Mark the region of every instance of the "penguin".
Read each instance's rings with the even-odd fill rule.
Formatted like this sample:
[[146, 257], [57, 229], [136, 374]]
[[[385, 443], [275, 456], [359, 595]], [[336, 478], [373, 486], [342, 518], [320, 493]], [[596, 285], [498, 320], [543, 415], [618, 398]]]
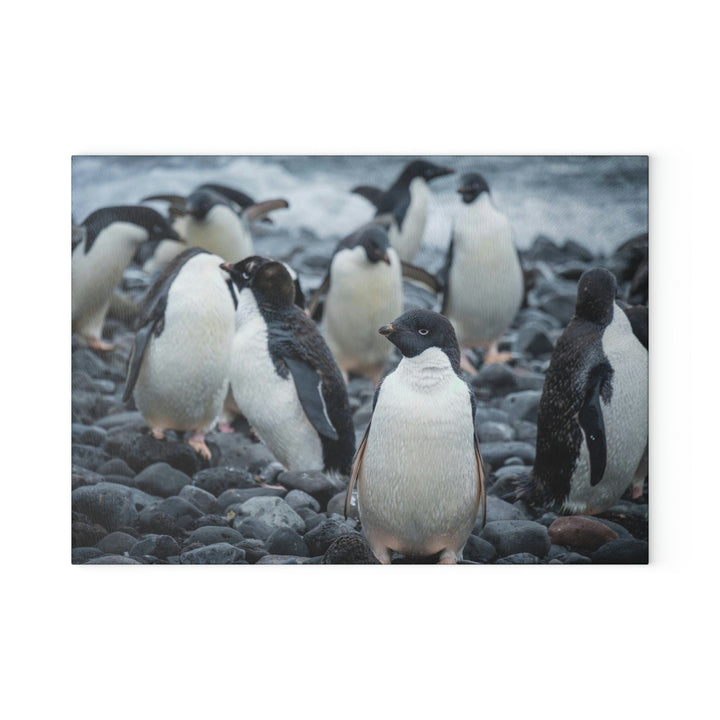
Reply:
[[[614, 275], [605, 269], [595, 268], [585, 272], [579, 279], [575, 314], [557, 342], [547, 372], [538, 412], [536, 460], [526, 488], [519, 493], [532, 505], [559, 507], [562, 513], [597, 515], [614, 505], [632, 482], [637, 497], [638, 474], [644, 474], [642, 465], [648, 442], [648, 351], [642, 340], [642, 314], [633, 321], [616, 301], [617, 283]], [[647, 343], [647, 322], [645, 318], [645, 338]]]
[[131, 354], [123, 399], [126, 403], [132, 395], [138, 408], [156, 439], [163, 439], [165, 430], [192, 431], [188, 443], [207, 460], [212, 456], [205, 442], [205, 435], [215, 424], [227, 392], [230, 356], [234, 334], [236, 298], [229, 276], [220, 267], [223, 259], [200, 248], [190, 248], [174, 259], [163, 271], [151, 287], [144, 300], [138, 322], [138, 329]]
[[322, 470], [332, 475], [345, 475], [349, 473], [355, 449], [355, 436], [345, 384], [338, 366], [315, 324], [295, 303], [295, 287], [291, 276], [283, 263], [259, 256], [252, 256], [234, 264], [223, 264], [222, 268], [228, 272], [237, 290], [238, 305], [235, 318], [235, 334], [231, 352], [230, 384], [236, 404], [266, 446], [288, 470]]
[[377, 334], [377, 326], [400, 314], [403, 308], [402, 267], [396, 250], [390, 246], [388, 235], [380, 226], [367, 225], [340, 241], [335, 250], [325, 279], [313, 297], [309, 307], [309, 314], [319, 320], [318, 302], [321, 295], [326, 292], [320, 327], [327, 343], [345, 377], [351, 372], [371, 377], [376, 386], [392, 353], [392, 346]]
[[511, 324], [522, 304], [525, 290], [523, 272], [513, 238], [512, 228], [506, 216], [493, 206], [488, 184], [481, 174], [473, 172], [462, 176], [459, 190], [463, 205], [457, 217], [442, 273], [444, 289], [441, 311], [452, 323], [463, 351], [462, 368], [474, 375], [476, 371], [465, 354], [465, 348], [483, 347], [485, 351], [484, 363], [489, 364], [511, 360], [510, 353], [499, 353], [497, 349], [498, 340]]
[[[263, 218], [272, 210], [289, 207], [287, 201], [280, 199], [253, 203], [252, 198], [239, 191], [218, 184], [206, 184], [200, 186], [186, 198], [176, 195], [154, 195], [145, 197], [142, 201], [164, 200], [170, 202], [170, 212], [187, 245], [201, 247], [220, 256], [228, 262], [236, 262], [254, 253], [250, 225], [253, 220]], [[152, 270], [164, 260], [166, 255], [178, 249], [166, 246], [157, 249], [158, 259], [147, 268]]]
[[423, 160], [415, 160], [407, 164], [388, 190], [384, 191], [372, 186], [361, 185], [353, 188], [352, 192], [369, 200], [376, 207], [376, 218], [385, 220], [388, 225], [390, 243], [397, 252], [402, 261], [411, 262], [417, 254], [421, 246], [428, 211], [429, 191], [428, 182], [436, 178], [454, 173], [454, 170]]
[[398, 348], [402, 355], [399, 365], [384, 377], [375, 394], [371, 419], [354, 460], [347, 492], [345, 510], [347, 514], [355, 484], [358, 490], [358, 509], [363, 531], [375, 555], [382, 564], [390, 563], [392, 550], [410, 556], [438, 556], [439, 563], [450, 564], [462, 559], [462, 550], [477, 518], [480, 505], [484, 524], [486, 495], [483, 466], [475, 428], [475, 396], [460, 372], [460, 349], [451, 323], [439, 313], [424, 309], [413, 309], [381, 327], [378, 332]]
[[71, 271], [72, 283], [72, 330], [82, 336], [91, 348], [110, 351], [114, 346], [101, 340], [104, 321], [109, 307], [113, 290], [121, 281], [123, 273], [130, 263], [138, 247], [146, 241], [166, 239], [177, 240], [179, 235], [157, 211], [143, 206], [112, 206], [98, 209], [92, 213], [78, 226], [73, 226]]

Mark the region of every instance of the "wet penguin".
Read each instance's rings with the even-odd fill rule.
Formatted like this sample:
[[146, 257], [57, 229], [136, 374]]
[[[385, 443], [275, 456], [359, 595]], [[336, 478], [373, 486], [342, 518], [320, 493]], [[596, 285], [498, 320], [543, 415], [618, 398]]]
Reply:
[[[287, 201], [279, 199], [253, 203], [251, 198], [243, 193], [224, 186], [213, 184], [205, 184], [196, 189], [186, 198], [175, 195], [155, 195], [146, 197], [142, 201], [165, 200], [170, 202], [171, 214], [175, 216], [183, 238], [187, 245], [200, 247], [220, 256], [228, 262], [236, 262], [252, 254], [253, 248], [250, 224], [253, 220], [263, 218], [268, 213], [276, 209], [289, 207]], [[158, 257], [164, 260], [164, 254], [173, 250], [166, 247], [157, 248]]]
[[[441, 311], [453, 324], [462, 348], [483, 347], [485, 351], [485, 364], [510, 360], [509, 353], [497, 353], [497, 342], [513, 321], [523, 301], [524, 289], [523, 273], [513, 239], [513, 232], [507, 217], [493, 206], [487, 181], [478, 173], [469, 173], [462, 176], [459, 191], [463, 205], [457, 218], [442, 274], [445, 286]], [[472, 373], [476, 372], [463, 353], [463, 368]]]
[[355, 437], [345, 384], [331, 353], [313, 321], [295, 303], [295, 287], [291, 276], [283, 263], [254, 256], [234, 264], [224, 264], [236, 287], [238, 302], [230, 372], [230, 385], [237, 406], [276, 458], [289, 470], [317, 470], [348, 475], [355, 447]]
[[[631, 483], [637, 484], [637, 474], [643, 473], [642, 463], [648, 440], [648, 351], [639, 338], [642, 334], [642, 316], [633, 322], [615, 300], [617, 288], [615, 277], [605, 269], [591, 269], [579, 279], [575, 314], [557, 342], [547, 373], [539, 407], [536, 461], [524, 495], [532, 505], [557, 506], [565, 513], [598, 514], [614, 505]], [[647, 343], [647, 323], [645, 314], [645, 339]]]
[[109, 307], [113, 290], [120, 282], [123, 274], [140, 244], [150, 240], [179, 239], [178, 235], [157, 211], [143, 206], [113, 206], [99, 209], [89, 215], [80, 226], [73, 227], [71, 272], [72, 280], [72, 330], [85, 338], [91, 348], [107, 350], [114, 347], [101, 341], [103, 324]]
[[392, 346], [377, 334], [377, 328], [402, 312], [403, 302], [401, 263], [395, 250], [390, 246], [387, 233], [380, 227], [371, 225], [362, 228], [341, 241], [336, 248], [325, 280], [314, 296], [309, 308], [309, 313], [318, 320], [317, 304], [321, 293], [326, 293], [322, 314], [321, 327], [326, 341], [343, 373], [353, 373], [370, 376], [377, 385], [392, 351]]
[[358, 509], [364, 533], [376, 557], [383, 563], [390, 563], [392, 551], [412, 556], [430, 556], [438, 554], [440, 563], [453, 563], [462, 558], [462, 550], [475, 522], [481, 502], [485, 513], [485, 494], [484, 477], [475, 428], [475, 400], [473, 392], [460, 375], [460, 349], [452, 326], [445, 317], [429, 310], [417, 309], [405, 313], [378, 331], [399, 349], [403, 357], [397, 368], [386, 376], [376, 391], [372, 416], [355, 458], [346, 500], [346, 513], [356, 481], [358, 490]]
[[138, 323], [139, 327], [131, 355], [123, 401], [132, 397], [156, 439], [163, 439], [165, 430], [192, 431], [188, 443], [207, 459], [212, 455], [205, 442], [205, 434], [214, 426], [227, 393], [229, 364], [234, 332], [236, 297], [228, 275], [220, 267], [223, 258], [198, 248], [190, 248], [174, 259], [155, 281], [145, 298]]
[[411, 262], [417, 254], [421, 246], [427, 216], [430, 191], [428, 184], [432, 179], [451, 174], [455, 171], [423, 160], [409, 162], [388, 190], [384, 191], [372, 186], [357, 186], [351, 191], [368, 199], [376, 208], [376, 218], [387, 220], [390, 243], [397, 252], [402, 261]]

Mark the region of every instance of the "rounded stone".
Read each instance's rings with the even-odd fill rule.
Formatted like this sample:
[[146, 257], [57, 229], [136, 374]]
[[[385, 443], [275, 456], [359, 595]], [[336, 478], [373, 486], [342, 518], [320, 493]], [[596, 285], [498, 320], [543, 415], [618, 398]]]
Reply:
[[184, 473], [172, 467], [167, 462], [159, 462], [148, 466], [135, 477], [135, 483], [136, 487], [152, 495], [165, 498], [176, 496], [184, 486], [191, 483], [190, 477]]
[[356, 531], [343, 522], [334, 518], [328, 518], [314, 527], [306, 533], [304, 538], [310, 552], [311, 556], [319, 556], [324, 554], [332, 543], [338, 538], [344, 535], [358, 534]]
[[494, 546], [499, 556], [503, 557], [519, 553], [529, 553], [542, 558], [548, 553], [551, 544], [546, 527], [538, 523], [527, 520], [500, 520], [487, 523], [481, 534], [482, 539], [486, 540]]
[[245, 551], [226, 542], [221, 542], [199, 548], [185, 552], [180, 555], [180, 564], [234, 564], [241, 561], [245, 563]]
[[193, 530], [187, 539], [186, 544], [200, 543], [203, 545], [209, 545], [224, 542], [232, 544], [236, 544], [243, 540], [243, 535], [238, 531], [230, 527], [216, 526], [204, 526]]
[[218, 508], [218, 503], [215, 496], [201, 488], [191, 485], [184, 485], [179, 493], [179, 497], [183, 498], [194, 505], [205, 514], [212, 514], [216, 512]]
[[238, 518], [247, 518], [259, 520], [274, 528], [279, 527], [289, 527], [299, 533], [304, 532], [305, 524], [302, 518], [282, 499], [278, 497], [255, 497], [248, 500], [238, 508]]
[[180, 548], [175, 539], [167, 535], [150, 534], [136, 542], [130, 549], [129, 554], [136, 557], [151, 556], [162, 559], [180, 554]]
[[648, 564], [648, 543], [641, 540], [623, 538], [608, 542], [592, 553], [590, 557], [593, 563], [598, 564]]
[[322, 557], [321, 564], [380, 564], [364, 537], [356, 533], [352, 534], [342, 535], [336, 539], [330, 544]]
[[138, 514], [135, 508], [131, 491], [126, 487], [111, 483], [101, 482], [91, 486], [80, 487], [72, 491], [72, 506], [75, 511], [86, 515], [94, 522], [111, 532], [123, 526], [133, 527], [138, 519]]
[[593, 552], [606, 543], [619, 538], [618, 534], [606, 525], [597, 520], [582, 516], [562, 516], [553, 521], [547, 530], [552, 544]]
[[253, 488], [258, 486], [251, 473], [245, 470], [238, 468], [224, 467], [209, 468], [196, 473], [192, 478], [192, 484], [218, 497], [225, 491], [231, 488]]
[[133, 536], [121, 531], [115, 531], [103, 537], [95, 546], [104, 553], [111, 554], [122, 555], [131, 549], [138, 540]]
[[320, 504], [315, 498], [303, 491], [298, 489], [294, 489], [287, 493], [285, 497], [285, 502], [297, 512], [301, 508], [309, 508], [315, 512], [320, 512], [321, 509]]
[[308, 548], [306, 544], [298, 533], [288, 527], [279, 527], [267, 539], [266, 546], [269, 554], [286, 555], [305, 557], [309, 556]]

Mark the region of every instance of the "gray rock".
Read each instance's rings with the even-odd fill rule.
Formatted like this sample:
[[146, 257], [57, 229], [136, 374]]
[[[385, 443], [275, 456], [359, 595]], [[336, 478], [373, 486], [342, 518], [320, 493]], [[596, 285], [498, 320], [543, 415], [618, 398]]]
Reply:
[[523, 253], [524, 257], [530, 260], [543, 261], [550, 263], [561, 263], [565, 261], [566, 257], [562, 250], [557, 246], [553, 240], [541, 234], [536, 236], [531, 247]]
[[134, 429], [140, 429], [147, 426], [140, 412], [138, 411], [128, 411], [109, 415], [99, 419], [95, 425], [106, 430], [113, 428], [128, 426]]
[[280, 462], [270, 462], [259, 474], [260, 481], [267, 484], [272, 484], [281, 473], [285, 472], [285, 468]]
[[521, 327], [517, 334], [513, 347], [513, 352], [525, 355], [526, 354], [535, 357], [542, 355], [550, 354], [553, 350], [554, 344], [547, 332], [543, 327], [531, 323]]
[[358, 534], [351, 526], [341, 520], [333, 518], [329, 518], [316, 525], [313, 529], [306, 532], [304, 539], [309, 551], [312, 556], [319, 556], [324, 554], [335, 540], [343, 535]]
[[326, 520], [328, 516], [325, 514], [315, 513], [309, 508], [302, 508], [298, 510], [298, 514], [302, 517], [305, 522], [305, 531], [306, 533], [314, 528]]
[[497, 560], [497, 564], [539, 564], [540, 560], [536, 555], [526, 552], [516, 553], [501, 558]]
[[483, 397], [495, 397], [505, 395], [514, 392], [518, 390], [517, 380], [512, 370], [504, 364], [492, 364], [490, 365], [483, 365], [477, 373], [471, 378], [470, 383], [472, 387], [478, 389]]
[[486, 563], [490, 562], [498, 555], [492, 544], [471, 533], [463, 549], [463, 559], [473, 561], [471, 562]]
[[98, 468], [98, 472], [106, 476], [124, 476], [128, 478], [135, 478], [135, 472], [122, 460], [118, 458], [112, 458]]
[[126, 487], [111, 483], [101, 482], [91, 486], [80, 487], [72, 491], [72, 506], [75, 511], [83, 514], [110, 532], [122, 527], [133, 527], [139, 518], [133, 500], [131, 491]]
[[242, 469], [223, 466], [204, 470], [195, 474], [192, 478], [192, 484], [218, 497], [225, 491], [231, 488], [257, 488], [258, 484], [251, 473]]
[[217, 504], [219, 511], [225, 513], [231, 510], [237, 513], [237, 506], [243, 504], [252, 498], [257, 497], [282, 497], [288, 493], [285, 489], [280, 489], [261, 487], [254, 487], [245, 489], [231, 488], [223, 492], [217, 499]]
[[129, 552], [132, 557], [139, 557], [152, 556], [161, 559], [167, 559], [168, 557], [180, 554], [180, 548], [175, 539], [167, 535], [150, 534], [135, 543], [131, 548]]
[[481, 455], [486, 465], [493, 469], [501, 467], [508, 458], [513, 457], [521, 458], [523, 464], [530, 465], [534, 464], [535, 454], [535, 447], [528, 443], [513, 441], [505, 443], [480, 443], [480, 449]]
[[255, 564], [260, 565], [297, 565], [301, 564], [301, 559], [296, 556], [267, 554], [257, 561]]
[[120, 531], [115, 531], [105, 536], [97, 543], [96, 547], [104, 553], [109, 554], [121, 555], [126, 553], [137, 542], [137, 538], [127, 533]]
[[191, 480], [189, 476], [164, 462], [159, 462], [148, 466], [135, 477], [135, 485], [140, 489], [152, 495], [167, 498], [178, 495], [181, 489], [186, 485], [190, 484]]
[[239, 433], [230, 434], [220, 433], [213, 433], [212, 438], [218, 449], [224, 465], [239, 468], [246, 468], [250, 473], [258, 474], [271, 463], [277, 460], [268, 448], [260, 442], [254, 442]]
[[532, 422], [522, 420], [518, 420], [513, 423], [513, 427], [516, 433], [516, 440], [532, 444], [536, 444], [537, 438], [537, 424]]
[[255, 538], [247, 538], [235, 543], [230, 543], [235, 545], [239, 548], [245, 550], [245, 558], [249, 564], [256, 564], [260, 559], [269, 554], [265, 549], [263, 541]]
[[101, 556], [93, 558], [85, 562], [84, 564], [115, 565], [125, 564], [130, 565], [138, 565], [142, 563], [133, 558], [120, 555], [115, 555], [105, 554]]
[[72, 465], [71, 472], [71, 479], [72, 491], [79, 487], [90, 485], [94, 485], [104, 480], [104, 477], [100, 474], [78, 465]]
[[245, 539], [257, 539], [265, 542], [273, 532], [274, 528], [267, 523], [254, 518], [234, 518], [232, 527], [242, 534]]
[[156, 506], [163, 499], [152, 495], [131, 486], [130, 489], [135, 507], [139, 513], [147, 508], [149, 508]]
[[490, 442], [508, 442], [514, 440], [516, 435], [515, 431], [510, 425], [493, 421], [486, 421], [477, 426], [477, 433], [479, 441], [483, 443]]
[[537, 416], [538, 408], [542, 392], [538, 390], [528, 390], [508, 395], [502, 402], [502, 409], [507, 412], [513, 422], [519, 420], [523, 420], [537, 423]]
[[646, 564], [649, 562], [648, 555], [648, 543], [641, 540], [620, 538], [607, 543], [591, 554], [590, 558], [594, 564]]
[[578, 242], [572, 239], [567, 239], [562, 247], [562, 251], [565, 256], [581, 262], [582, 263], [591, 263], [594, 259], [594, 255], [585, 247]]
[[326, 507], [328, 502], [339, 489], [328, 477], [321, 472], [316, 470], [309, 471], [300, 471], [286, 472], [282, 473], [276, 478], [276, 482], [291, 490], [301, 490], [314, 498], [320, 503], [321, 507]]
[[99, 557], [103, 555], [103, 552], [96, 547], [78, 547], [72, 549], [71, 560], [72, 564], [82, 564], [91, 559]]
[[498, 422], [508, 424], [510, 420], [507, 413], [499, 409], [493, 407], [489, 407], [482, 404], [478, 403], [476, 410], [475, 421], [477, 426], [485, 422]]
[[[335, 494], [328, 503], [326, 510], [328, 514], [337, 514], [344, 517], [347, 492], [344, 490]], [[349, 509], [349, 517], [358, 518], [357, 504], [355, 501]]]
[[269, 554], [282, 555], [288, 555], [304, 557], [309, 557], [308, 549], [306, 544], [298, 533], [287, 527], [280, 527], [273, 531], [266, 542], [266, 546]]
[[284, 500], [278, 497], [255, 497], [248, 500], [238, 508], [238, 518], [250, 518], [262, 521], [274, 528], [281, 527], [288, 527], [300, 533], [305, 531], [305, 522]]
[[486, 523], [502, 520], [527, 520], [527, 518], [521, 510], [512, 504], [492, 495], [488, 495], [486, 500], [487, 510]]
[[180, 564], [236, 564], [240, 562], [245, 562], [245, 551], [228, 543], [220, 542], [185, 552], [180, 555]]
[[107, 432], [101, 428], [94, 425], [86, 425], [75, 423], [71, 425], [72, 444], [92, 446], [98, 447], [102, 445], [105, 439]]
[[295, 489], [288, 492], [284, 499], [287, 504], [297, 512], [301, 508], [309, 508], [316, 513], [321, 511], [320, 503], [312, 496], [301, 490]]
[[208, 545], [225, 542], [236, 545], [243, 540], [243, 536], [241, 532], [230, 527], [216, 526], [203, 526], [193, 530], [187, 539], [186, 544], [200, 543], [204, 545]]
[[591, 562], [590, 558], [579, 553], [570, 551], [561, 546], [552, 544], [550, 550], [546, 558], [549, 563], [560, 564], [590, 564]]
[[205, 514], [212, 514], [218, 511], [218, 502], [214, 495], [198, 487], [191, 485], [184, 485], [178, 495], [193, 504]]
[[591, 516], [596, 520], [602, 523], [606, 526], [618, 534], [619, 539], [633, 539], [632, 535], [626, 528], [619, 524], [602, 517]]
[[71, 452], [72, 462], [74, 464], [88, 469], [94, 471], [109, 459], [107, 453], [99, 447], [91, 445], [83, 445], [73, 444]]
[[342, 535], [332, 542], [322, 557], [321, 564], [379, 564], [379, 562], [373, 553], [364, 537], [358, 534], [351, 534], [347, 535]]
[[556, 318], [563, 326], [567, 325], [575, 313], [576, 294], [559, 294], [557, 295], [552, 295], [539, 303], [539, 308]]
[[496, 549], [499, 556], [504, 557], [519, 553], [531, 553], [539, 557], [544, 557], [550, 549], [550, 541], [547, 528], [539, 523], [527, 520], [501, 520], [488, 522], [481, 534], [482, 539], [489, 541]]
[[112, 377], [112, 372], [108, 364], [101, 359], [89, 349], [79, 349], [72, 353], [71, 368], [72, 372], [84, 372], [92, 378], [109, 379]]
[[[194, 505], [186, 500], [177, 496], [174, 496], [163, 500], [153, 507], [144, 509], [140, 514], [138, 520], [141, 527], [145, 527], [150, 520], [151, 516], [158, 514], [166, 515], [173, 519], [179, 528], [188, 529], [194, 520], [202, 516], [203, 512]], [[168, 532], [163, 534], [176, 534]]]

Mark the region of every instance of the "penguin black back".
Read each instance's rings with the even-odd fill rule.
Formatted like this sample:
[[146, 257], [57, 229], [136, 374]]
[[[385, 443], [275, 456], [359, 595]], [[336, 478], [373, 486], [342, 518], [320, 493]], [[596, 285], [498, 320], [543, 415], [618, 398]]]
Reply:
[[333, 356], [313, 321], [295, 303], [295, 285], [286, 267], [282, 263], [258, 256], [252, 256], [232, 265], [224, 264], [238, 290], [250, 289], [267, 326], [269, 353], [278, 375], [284, 379], [291, 375], [306, 416], [318, 433], [322, 446], [325, 470], [336, 470], [344, 474], [349, 473], [355, 449], [355, 437], [345, 384]]

